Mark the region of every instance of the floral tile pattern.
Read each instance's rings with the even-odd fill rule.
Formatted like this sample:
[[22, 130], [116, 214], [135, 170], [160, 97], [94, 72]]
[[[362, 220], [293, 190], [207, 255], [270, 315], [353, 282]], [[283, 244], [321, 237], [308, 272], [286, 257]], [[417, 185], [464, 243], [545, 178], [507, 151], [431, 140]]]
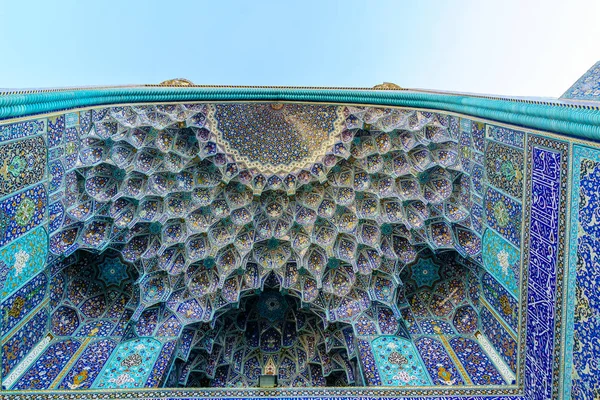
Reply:
[[2, 165], [0, 165], [0, 198], [8, 195], [40, 181], [44, 178], [46, 167], [46, 150], [44, 140], [42, 136], [32, 138], [0, 145], [0, 154], [2, 154]]
[[502, 194], [493, 188], [489, 187], [486, 192], [485, 197], [485, 218], [487, 225], [493, 229], [515, 246], [519, 247], [521, 242], [521, 233], [522, 207], [520, 203]]
[[107, 339], [102, 339], [89, 344], [76, 362], [67, 373], [58, 387], [60, 389], [84, 389], [90, 387], [102, 369], [112, 352], [116, 348], [116, 344], [113, 340]]
[[79, 341], [69, 339], [52, 344], [33, 365], [17, 382], [12, 388], [18, 390], [31, 389], [45, 389], [50, 387], [52, 383], [81, 345]]
[[143, 387], [159, 354], [162, 347], [161, 343], [157, 340], [150, 338], [140, 338], [121, 343], [111, 357], [94, 383], [94, 387], [103, 389], [112, 388], [130, 388]]
[[524, 154], [522, 149], [518, 149], [488, 140], [486, 151], [486, 158], [485, 171], [488, 182], [493, 186], [503, 191], [516, 199], [521, 199], [523, 193], [524, 171]]
[[48, 279], [45, 273], [41, 273], [25, 284], [18, 290], [6, 299], [0, 303], [0, 318], [2, 319], [1, 336], [3, 337], [22, 321], [27, 315], [43, 301], [47, 293], [47, 287]]
[[0, 246], [3, 246], [41, 224], [45, 216], [47, 203], [47, 195], [44, 185], [40, 184], [32, 188], [23, 191], [0, 201]]
[[377, 366], [383, 385], [390, 386], [402, 386], [409, 385], [418, 386], [430, 384], [428, 375], [413, 344], [408, 340], [392, 336], [381, 336], [371, 342]]
[[45, 134], [47, 130], [47, 119], [35, 119], [33, 120], [25, 121], [13, 124], [5, 125], [0, 126], [0, 142], [37, 135], [40, 134]]
[[42, 309], [23, 325], [23, 329], [20, 329], [5, 342], [2, 346], [2, 376], [6, 378], [18, 363], [22, 361], [37, 343], [45, 336], [47, 327], [48, 313], [46, 310]]
[[513, 246], [491, 229], [487, 229], [484, 234], [483, 239], [483, 252], [482, 250], [484, 268], [499, 282], [517, 299], [519, 298], [520, 286], [519, 276], [521, 276], [520, 269], [520, 260], [521, 262], [520, 252]]
[[4, 284], [0, 292], [0, 301], [1, 301], [20, 288], [28, 281], [42, 271], [46, 265], [47, 250], [48, 242], [47, 235], [43, 227], [38, 227], [26, 235], [13, 242], [0, 250], [0, 263], [5, 265], [10, 269], [4, 279]]

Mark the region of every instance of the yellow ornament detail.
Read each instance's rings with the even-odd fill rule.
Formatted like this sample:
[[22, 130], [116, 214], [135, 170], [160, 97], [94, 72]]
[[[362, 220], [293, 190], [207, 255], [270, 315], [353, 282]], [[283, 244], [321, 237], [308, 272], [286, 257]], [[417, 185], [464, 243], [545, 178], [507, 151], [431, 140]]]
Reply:
[[373, 89], [382, 90], [403, 90], [403, 88], [396, 84], [389, 82], [384, 82], [384, 83], [374, 86]]
[[160, 86], [191, 86], [195, 85], [189, 80], [182, 78], [176, 78], [174, 79], [166, 80], [160, 83]]

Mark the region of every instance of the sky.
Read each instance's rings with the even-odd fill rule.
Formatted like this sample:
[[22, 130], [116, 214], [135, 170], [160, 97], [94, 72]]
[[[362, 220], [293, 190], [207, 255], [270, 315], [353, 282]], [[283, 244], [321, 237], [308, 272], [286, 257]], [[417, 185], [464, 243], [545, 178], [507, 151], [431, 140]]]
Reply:
[[199, 84], [319, 86], [371, 87], [387, 80], [404, 87], [505, 95], [558, 97], [600, 58], [600, 0], [405, 0], [244, 0], [180, 0], [71, 0], [0, 0], [0, 88], [28, 88], [156, 83], [181, 76]]

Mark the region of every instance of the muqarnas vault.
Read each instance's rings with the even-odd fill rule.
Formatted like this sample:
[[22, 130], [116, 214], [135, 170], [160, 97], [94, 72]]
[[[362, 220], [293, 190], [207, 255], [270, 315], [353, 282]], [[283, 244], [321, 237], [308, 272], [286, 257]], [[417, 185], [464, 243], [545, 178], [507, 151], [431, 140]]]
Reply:
[[0, 95], [0, 281], [1, 382], [4, 398], [148, 398], [361, 397], [539, 399], [590, 399], [600, 396], [598, 334], [600, 327], [598, 211], [600, 171], [600, 63], [595, 66], [559, 99], [512, 98], [415, 91], [387, 84], [368, 89], [198, 87], [183, 79], [146, 86], [5, 92]]

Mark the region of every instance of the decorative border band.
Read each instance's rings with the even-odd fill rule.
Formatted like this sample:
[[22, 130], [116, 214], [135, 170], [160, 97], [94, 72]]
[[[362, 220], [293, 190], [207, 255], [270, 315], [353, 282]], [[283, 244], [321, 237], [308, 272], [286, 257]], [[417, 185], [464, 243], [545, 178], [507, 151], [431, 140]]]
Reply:
[[14, 118], [75, 108], [104, 105], [139, 103], [154, 103], [208, 101], [212, 102], [227, 101], [245, 101], [314, 102], [351, 104], [362, 104], [432, 109], [466, 114], [481, 118], [504, 122], [534, 129], [549, 131], [600, 142], [600, 110], [594, 108], [586, 109], [581, 108], [561, 107], [559, 103], [555, 105], [518, 102], [514, 100], [491, 99], [458, 95], [402, 91], [330, 89], [285, 89], [263, 88], [216, 88], [194, 87], [169, 88], [157, 87], [128, 87], [84, 90], [71, 90], [0, 96], [0, 119]]

